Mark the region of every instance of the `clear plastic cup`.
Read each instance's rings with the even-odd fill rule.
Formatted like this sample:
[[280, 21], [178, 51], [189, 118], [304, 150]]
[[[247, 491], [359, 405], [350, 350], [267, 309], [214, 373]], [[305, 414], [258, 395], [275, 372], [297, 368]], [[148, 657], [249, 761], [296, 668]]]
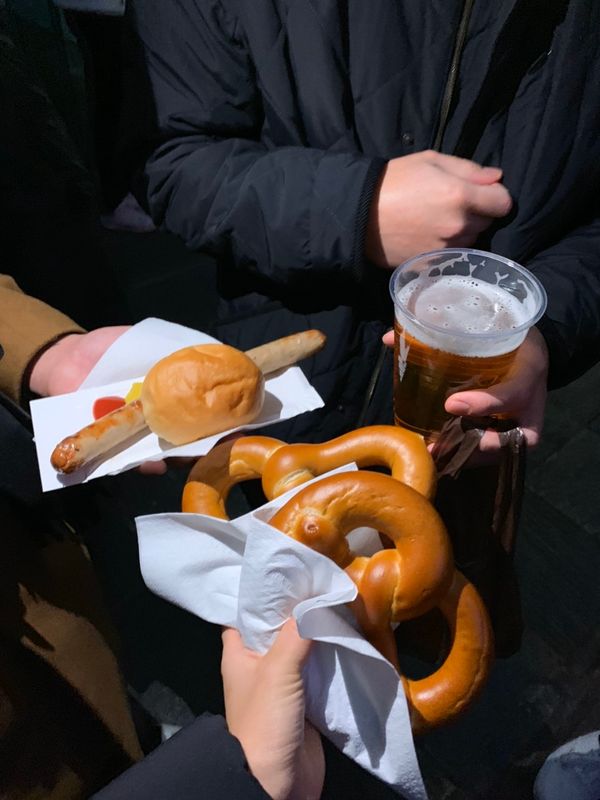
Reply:
[[444, 409], [445, 400], [454, 392], [488, 387], [502, 381], [510, 370], [517, 351], [530, 329], [544, 313], [547, 300], [544, 288], [533, 274], [518, 264], [499, 255], [471, 249], [444, 249], [418, 255], [398, 267], [392, 274], [390, 288], [395, 311], [394, 364], [394, 415], [396, 423], [434, 439], [450, 416]]

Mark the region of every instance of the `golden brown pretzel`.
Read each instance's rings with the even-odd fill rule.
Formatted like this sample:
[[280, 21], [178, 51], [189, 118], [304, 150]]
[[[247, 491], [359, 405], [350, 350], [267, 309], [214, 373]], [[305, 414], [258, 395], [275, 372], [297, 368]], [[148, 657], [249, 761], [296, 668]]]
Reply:
[[[485, 682], [493, 656], [493, 640], [488, 615], [477, 592], [453, 566], [451, 550], [444, 525], [431, 504], [413, 489], [387, 476], [368, 472], [351, 472], [327, 477], [302, 489], [275, 514], [269, 524], [331, 558], [348, 572], [357, 585], [359, 593], [353, 605], [359, 623], [366, 637], [400, 672], [392, 624], [420, 616], [438, 605], [447, 620], [452, 638], [452, 647], [442, 666], [430, 676], [415, 681], [402, 677], [410, 710], [412, 727], [416, 733], [435, 727], [457, 716], [474, 698]], [[395, 549], [382, 550], [369, 557], [352, 557], [345, 536], [359, 526], [373, 527], [387, 535], [395, 544]]]
[[228, 519], [225, 505], [229, 492], [234, 485], [242, 481], [261, 478], [265, 466], [270, 456], [286, 444], [274, 438], [258, 436], [249, 436], [226, 441], [216, 446], [206, 455], [199, 459], [191, 470], [183, 490], [182, 505], [182, 512], [199, 513], [223, 519]]
[[[274, 438], [254, 436], [221, 443], [193, 467], [184, 490], [183, 510], [226, 518], [225, 502], [230, 488], [240, 481], [261, 477], [268, 500], [337, 466], [354, 461], [360, 466], [387, 465], [396, 480], [374, 473], [353, 472], [332, 476], [302, 490], [277, 513], [270, 523], [337, 561], [355, 581], [360, 592], [353, 604], [361, 628], [373, 645], [400, 670], [391, 624], [419, 616], [437, 605], [447, 620], [453, 643], [445, 662], [434, 674], [416, 682], [402, 676], [416, 733], [450, 721], [472, 701], [487, 677], [494, 649], [488, 615], [477, 592], [452, 565], [450, 547], [442, 521], [425, 497], [431, 497], [436, 486], [433, 464], [421, 437], [397, 427], [376, 426], [361, 429], [321, 445], [288, 445]], [[387, 534], [396, 545], [369, 558], [352, 556], [344, 535], [360, 525], [372, 526]]]
[[267, 497], [271, 499], [316, 477], [337, 467], [353, 462], [360, 468], [372, 466], [384, 466], [389, 469], [393, 478], [406, 484], [428, 498], [432, 498], [435, 491], [436, 477], [434, 464], [423, 439], [420, 435], [401, 427], [380, 425], [361, 428], [322, 444], [291, 444], [272, 453], [263, 470], [263, 488]]
[[265, 496], [270, 500], [325, 472], [354, 461], [360, 468], [370, 466], [387, 466], [394, 478], [410, 486], [428, 498], [433, 497], [436, 481], [434, 464], [422, 437], [408, 430], [394, 426], [371, 426], [362, 428], [321, 444], [297, 444], [287, 445], [279, 440], [267, 437], [251, 436], [218, 445], [206, 456], [199, 460], [190, 473], [183, 495], [182, 506], [183, 511], [207, 514], [226, 519], [225, 503], [231, 487], [240, 481], [261, 478]]

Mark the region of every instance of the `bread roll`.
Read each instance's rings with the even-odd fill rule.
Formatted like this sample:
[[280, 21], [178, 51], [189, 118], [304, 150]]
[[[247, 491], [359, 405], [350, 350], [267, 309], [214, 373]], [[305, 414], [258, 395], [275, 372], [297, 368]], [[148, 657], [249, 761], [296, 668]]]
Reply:
[[181, 349], [163, 359], [153, 366], [145, 377], [141, 393], [143, 412], [148, 425], [155, 434], [171, 443], [179, 445], [248, 423], [257, 417], [262, 407], [264, 396], [264, 376], [253, 361], [240, 351], [223, 344], [206, 344]]

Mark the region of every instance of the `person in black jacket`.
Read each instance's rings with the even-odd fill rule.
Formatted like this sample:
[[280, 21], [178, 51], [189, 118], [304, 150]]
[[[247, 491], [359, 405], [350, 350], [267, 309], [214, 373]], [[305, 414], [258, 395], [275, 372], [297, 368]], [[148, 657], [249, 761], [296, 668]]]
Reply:
[[260, 798], [318, 800], [323, 787], [325, 765], [319, 733], [304, 719], [304, 696], [302, 678], [302, 667], [308, 655], [311, 643], [300, 638], [293, 620], [289, 620], [282, 628], [269, 652], [262, 657], [244, 647], [237, 630], [227, 629], [223, 634], [223, 653], [222, 668], [225, 698], [226, 718], [206, 715], [202, 716], [94, 796], [94, 800], [136, 800], [162, 800], [168, 797], [185, 800], [197, 798], [255, 800]]
[[415, 253], [443, 246], [470, 245], [510, 257], [535, 271], [550, 296], [547, 312], [527, 342], [534, 371], [493, 396], [469, 396], [467, 406], [450, 405], [455, 414], [503, 413], [517, 418], [531, 445], [539, 438], [548, 370], [550, 387], [573, 380], [598, 359], [600, 332], [600, 222], [596, 189], [600, 171], [600, 61], [596, 34], [600, 21], [600, 7], [585, 0], [502, 0], [493, 4], [456, 0], [443, 3], [354, 2], [326, 3], [281, 0], [131, 1], [131, 20], [156, 120], [152, 151], [143, 168], [144, 191], [154, 222], [182, 237], [190, 247], [211, 251], [219, 261], [220, 318], [215, 335], [243, 349], [272, 337], [311, 326], [326, 331], [330, 343], [311, 365], [309, 376], [325, 399], [325, 409], [295, 420], [277, 433], [283, 438], [323, 440], [363, 423], [391, 421], [391, 355], [381, 349], [380, 338], [393, 319], [387, 288], [388, 269]]

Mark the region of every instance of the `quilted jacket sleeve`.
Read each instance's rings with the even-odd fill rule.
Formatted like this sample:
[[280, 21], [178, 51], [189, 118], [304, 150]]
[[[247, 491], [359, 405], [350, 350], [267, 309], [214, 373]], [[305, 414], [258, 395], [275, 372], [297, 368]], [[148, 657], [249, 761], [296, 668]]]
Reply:
[[545, 287], [548, 295], [548, 305], [547, 312], [538, 325], [546, 340], [550, 354], [550, 370], [549, 383], [552, 389], [564, 385], [575, 379], [600, 360], [600, 216], [591, 222], [579, 227], [555, 244], [533, 258], [527, 265], [537, 276]]
[[263, 118], [263, 104], [269, 100], [259, 93], [253, 64], [234, 19], [219, 0], [171, 0], [134, 0], [129, 11], [157, 121], [159, 142], [146, 164], [144, 174], [146, 199], [155, 222], [182, 237], [191, 248], [201, 248], [232, 261], [237, 268], [260, 273], [273, 281], [288, 285], [310, 273], [334, 272], [359, 277], [361, 273], [368, 206], [384, 162], [355, 153], [325, 151], [299, 146], [269, 148], [259, 141]]
[[164, 800], [169, 797], [178, 800], [199, 800], [206, 798], [217, 800], [267, 800], [269, 796], [247, 769], [243, 751], [237, 739], [229, 735], [224, 718], [207, 714], [200, 717], [153, 751], [142, 761], [125, 772], [105, 788], [93, 796], [92, 800]]

